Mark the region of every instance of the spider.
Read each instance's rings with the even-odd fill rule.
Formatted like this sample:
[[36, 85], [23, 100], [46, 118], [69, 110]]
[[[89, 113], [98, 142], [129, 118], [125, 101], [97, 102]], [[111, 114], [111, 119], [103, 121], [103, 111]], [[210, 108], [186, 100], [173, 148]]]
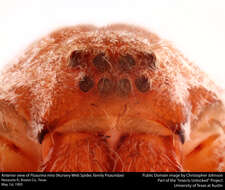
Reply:
[[80, 25], [61, 28], [34, 42], [24, 52], [5, 67], [0, 76], [0, 170], [4, 172], [14, 171], [73, 172], [141, 172], [225, 171], [225, 120], [224, 91], [211, 81], [208, 76], [181, 54], [172, 44], [153, 33], [139, 27], [125, 24], [115, 24], [102, 27], [97, 27], [90, 25]]

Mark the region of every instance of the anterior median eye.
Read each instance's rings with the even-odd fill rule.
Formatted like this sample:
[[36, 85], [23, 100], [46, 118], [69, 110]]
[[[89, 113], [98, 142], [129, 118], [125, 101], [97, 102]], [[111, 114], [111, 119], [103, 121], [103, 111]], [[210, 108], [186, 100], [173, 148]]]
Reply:
[[120, 80], [119, 79], [118, 86], [118, 92], [120, 96], [125, 96], [129, 94], [131, 90], [131, 85], [129, 80], [125, 78]]
[[101, 78], [98, 83], [98, 88], [99, 92], [103, 95], [106, 95], [110, 93], [111, 91], [112, 93], [113, 84], [111, 80], [107, 78]]

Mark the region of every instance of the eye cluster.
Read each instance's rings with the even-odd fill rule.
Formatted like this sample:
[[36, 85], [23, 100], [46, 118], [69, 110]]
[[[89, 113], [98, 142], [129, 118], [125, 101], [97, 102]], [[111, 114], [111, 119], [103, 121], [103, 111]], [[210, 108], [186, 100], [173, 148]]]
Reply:
[[[95, 55], [83, 50], [75, 50], [70, 54], [69, 61], [69, 66], [72, 68], [83, 68], [87, 67], [87, 61], [92, 63], [88, 67], [92, 67], [97, 73], [102, 74], [102, 78], [99, 79], [97, 83], [97, 88], [98, 92], [102, 95], [106, 95], [116, 93], [120, 96], [125, 96], [129, 95], [132, 89], [132, 84], [134, 84], [137, 90], [143, 93], [149, 91], [151, 86], [150, 81], [148, 77], [144, 75], [138, 75], [140, 69], [147, 69], [153, 71], [156, 69], [156, 57], [154, 53], [149, 53], [143, 52], [138, 56], [134, 56], [128, 53], [119, 55], [115, 55], [111, 57], [105, 53], [101, 52]], [[86, 93], [94, 87], [95, 83], [95, 79], [89, 75], [85, 75], [79, 82], [79, 87], [81, 91]], [[125, 77], [130, 75], [135, 76], [134, 81], [130, 81], [132, 77]], [[123, 74], [124, 73], [127, 75], [123, 76]], [[114, 73], [120, 73], [118, 75]], [[110, 74], [108, 75], [104, 73]]]

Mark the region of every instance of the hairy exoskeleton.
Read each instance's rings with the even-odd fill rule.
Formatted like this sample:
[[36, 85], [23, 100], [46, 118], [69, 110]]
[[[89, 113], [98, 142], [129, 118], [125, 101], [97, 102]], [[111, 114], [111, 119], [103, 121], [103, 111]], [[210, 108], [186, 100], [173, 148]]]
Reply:
[[112, 172], [145, 171], [225, 171], [225, 122], [224, 91], [218, 87], [196, 66], [191, 63], [169, 43], [152, 33], [137, 27], [118, 24], [100, 28], [82, 25], [60, 29], [35, 42], [3, 70], [0, 76], [0, 171], [75, 171], [79, 172], [96, 171]]

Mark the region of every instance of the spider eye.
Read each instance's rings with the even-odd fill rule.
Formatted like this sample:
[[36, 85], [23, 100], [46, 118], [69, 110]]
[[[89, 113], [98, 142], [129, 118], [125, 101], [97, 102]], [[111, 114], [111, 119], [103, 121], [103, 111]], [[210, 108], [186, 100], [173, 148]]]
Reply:
[[79, 86], [82, 91], [84, 92], [88, 92], [94, 85], [94, 83], [92, 79], [88, 76], [84, 76], [84, 78], [79, 82]]
[[129, 55], [131, 54], [127, 54], [124, 56], [120, 56], [119, 60], [119, 64], [120, 70], [127, 72], [131, 70], [133, 66], [134, 67], [135, 65], [135, 61], [133, 57], [134, 56]]
[[138, 90], [143, 93], [147, 92], [150, 88], [150, 83], [147, 77], [143, 76], [138, 77], [135, 81], [135, 84]]
[[87, 52], [86, 52], [82, 50], [76, 50], [72, 52], [69, 57], [69, 66], [73, 68], [77, 67], [78, 66], [83, 66], [81, 65], [85, 62], [87, 62], [87, 56], [88, 56]]
[[121, 96], [125, 96], [129, 94], [131, 90], [131, 85], [129, 80], [125, 78], [120, 80], [119, 79], [118, 88], [119, 93]]
[[112, 90], [113, 86], [113, 84], [111, 80], [107, 78], [101, 78], [98, 83], [98, 86], [97, 86], [100, 93], [104, 95], [105, 95], [109, 94]]
[[156, 68], [156, 55], [153, 53], [144, 53], [141, 57], [141, 65], [148, 68], [152, 70], [155, 70]]
[[93, 60], [93, 62], [98, 71], [102, 73], [108, 70], [109, 70], [110, 66], [109, 68], [109, 63], [107, 62], [107, 58], [104, 53], [101, 53], [97, 55]]

